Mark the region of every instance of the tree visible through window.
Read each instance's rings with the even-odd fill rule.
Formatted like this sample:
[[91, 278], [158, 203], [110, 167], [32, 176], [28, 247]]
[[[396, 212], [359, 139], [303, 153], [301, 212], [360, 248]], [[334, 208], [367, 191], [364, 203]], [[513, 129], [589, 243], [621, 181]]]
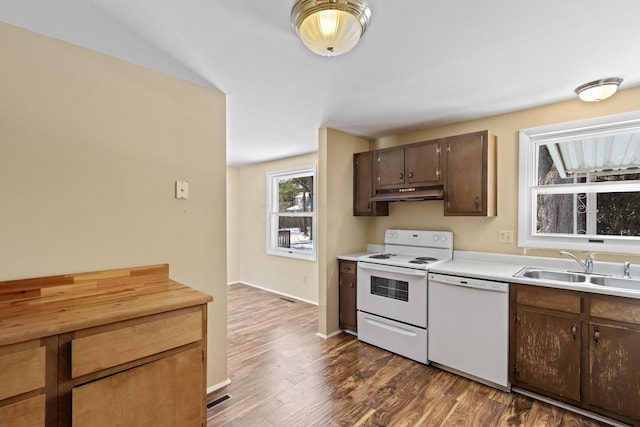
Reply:
[[269, 173], [268, 177], [269, 185], [268, 189], [269, 211], [270, 215], [268, 227], [268, 253], [279, 255], [290, 256], [307, 259], [315, 259], [314, 235], [315, 221], [315, 167]]
[[524, 130], [520, 132], [519, 228], [518, 235], [518, 246], [527, 247], [587, 250], [597, 252], [623, 252], [636, 253], [640, 238], [640, 111], [605, 117]]

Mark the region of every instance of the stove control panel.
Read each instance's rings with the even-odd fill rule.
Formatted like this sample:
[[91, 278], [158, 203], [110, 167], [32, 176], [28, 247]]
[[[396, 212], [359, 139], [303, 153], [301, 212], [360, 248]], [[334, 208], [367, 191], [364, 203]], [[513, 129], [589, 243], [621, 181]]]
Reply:
[[434, 247], [447, 249], [453, 247], [453, 233], [445, 231], [408, 230], [390, 229], [385, 232], [385, 244], [400, 245], [423, 247]]

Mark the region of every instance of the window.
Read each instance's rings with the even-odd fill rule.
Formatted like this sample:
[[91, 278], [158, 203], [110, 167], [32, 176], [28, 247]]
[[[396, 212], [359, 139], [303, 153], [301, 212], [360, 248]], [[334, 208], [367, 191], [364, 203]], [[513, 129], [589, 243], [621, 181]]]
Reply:
[[316, 170], [315, 166], [268, 173], [267, 182], [267, 203], [268, 207], [267, 230], [267, 253], [274, 255], [285, 256], [315, 261], [316, 251], [314, 240], [316, 226], [315, 209], [316, 204], [315, 199], [315, 178]]
[[524, 130], [520, 131], [519, 216], [519, 233], [518, 243], [520, 247], [570, 249], [606, 252], [636, 253], [640, 239], [640, 111], [615, 116]]

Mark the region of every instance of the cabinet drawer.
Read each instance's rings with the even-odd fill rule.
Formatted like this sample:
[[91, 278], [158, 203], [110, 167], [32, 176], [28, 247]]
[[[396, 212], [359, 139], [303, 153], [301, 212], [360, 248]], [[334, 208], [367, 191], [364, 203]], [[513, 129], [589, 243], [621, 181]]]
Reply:
[[356, 274], [357, 267], [357, 263], [356, 262], [348, 261], [341, 261], [340, 264], [340, 273], [347, 274]]
[[148, 426], [200, 426], [204, 419], [205, 403], [204, 394], [204, 365], [201, 348], [193, 348], [183, 352], [74, 388], [72, 392], [72, 423], [74, 427]]
[[518, 285], [517, 289], [516, 300], [517, 304], [569, 313], [578, 314], [582, 314], [582, 296], [571, 292], [534, 286]]
[[8, 405], [0, 408], [0, 420], [2, 420], [2, 425], [27, 427], [34, 426], [43, 426], [45, 423], [45, 406], [46, 400], [45, 395], [40, 395]]
[[201, 340], [203, 332], [203, 318], [201, 309], [173, 315], [155, 316], [150, 320], [120, 327], [116, 324], [109, 327], [112, 329], [104, 331], [102, 327], [95, 333], [73, 339], [71, 345], [71, 369], [73, 378], [102, 370]]
[[46, 348], [40, 345], [40, 340], [0, 348], [0, 400], [15, 396], [31, 391], [39, 389], [45, 386]]
[[632, 300], [608, 298], [601, 298], [592, 296], [590, 300], [590, 316], [605, 319], [640, 325], [640, 300]]

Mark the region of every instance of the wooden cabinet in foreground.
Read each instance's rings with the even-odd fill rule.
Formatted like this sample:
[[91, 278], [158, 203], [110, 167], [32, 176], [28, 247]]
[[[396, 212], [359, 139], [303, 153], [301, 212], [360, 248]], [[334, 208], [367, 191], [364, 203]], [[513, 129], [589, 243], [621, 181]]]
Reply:
[[123, 425], [146, 426], [206, 426], [206, 346], [207, 304], [212, 298], [168, 278], [168, 264], [123, 269], [0, 282], [0, 425], [15, 426], [118, 426]]
[[511, 381], [514, 386], [542, 395], [634, 425], [640, 425], [640, 375], [637, 370], [640, 365], [640, 300], [628, 298], [518, 284], [513, 284], [511, 290], [511, 308], [510, 349]]
[[496, 146], [496, 137], [487, 131], [482, 131], [446, 138], [445, 146], [445, 162], [444, 193], [445, 215], [452, 216], [493, 216], [497, 215]]
[[339, 260], [339, 320], [340, 328], [352, 331], [357, 333], [357, 265], [356, 261]]

